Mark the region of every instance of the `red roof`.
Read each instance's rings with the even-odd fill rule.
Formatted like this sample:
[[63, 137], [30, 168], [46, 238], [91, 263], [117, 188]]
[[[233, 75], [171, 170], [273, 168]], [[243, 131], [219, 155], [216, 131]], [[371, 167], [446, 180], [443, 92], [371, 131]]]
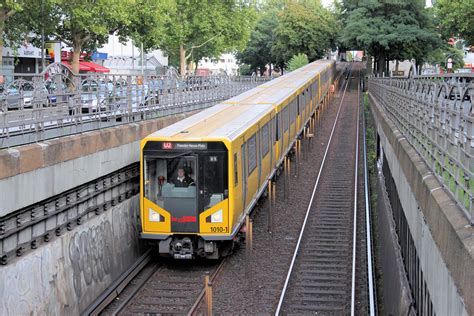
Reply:
[[[80, 61], [79, 64], [79, 71], [86, 72], [98, 72], [102, 73], [109, 72], [111, 71], [107, 68], [100, 65], [96, 64], [92, 62]], [[67, 67], [72, 68], [72, 66], [69, 61], [64, 61], [63, 59], [62, 63], [67, 66]]]

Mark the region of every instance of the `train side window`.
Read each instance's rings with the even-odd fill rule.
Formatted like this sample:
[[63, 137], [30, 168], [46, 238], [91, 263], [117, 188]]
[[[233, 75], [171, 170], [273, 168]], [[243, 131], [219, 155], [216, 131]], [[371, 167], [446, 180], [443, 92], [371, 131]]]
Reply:
[[269, 150], [269, 122], [262, 127], [261, 132], [262, 150], [262, 158], [266, 156], [268, 154]]
[[295, 113], [296, 111], [295, 106], [296, 100], [295, 100], [291, 101], [291, 102], [289, 106], [290, 108], [290, 121], [292, 124], [295, 120]]
[[289, 115], [288, 110], [289, 112], [289, 106], [287, 106], [283, 109], [282, 114], [282, 121], [283, 133], [287, 131], [289, 127]]
[[279, 141], [279, 119], [280, 113], [277, 113], [276, 117], [275, 118], [275, 132], [276, 130], [275, 134], [276, 138], [274, 139], [277, 141]]
[[[300, 114], [300, 103], [301, 105], [300, 101], [300, 98], [297, 98], [297, 116], [301, 115]], [[303, 94], [304, 96], [304, 91]]]
[[234, 186], [237, 186], [238, 184], [238, 155], [236, 152], [234, 155]]
[[248, 175], [249, 175], [256, 169], [257, 163], [257, 151], [256, 140], [256, 136], [255, 134], [251, 137], [250, 137], [247, 143], [248, 145]]

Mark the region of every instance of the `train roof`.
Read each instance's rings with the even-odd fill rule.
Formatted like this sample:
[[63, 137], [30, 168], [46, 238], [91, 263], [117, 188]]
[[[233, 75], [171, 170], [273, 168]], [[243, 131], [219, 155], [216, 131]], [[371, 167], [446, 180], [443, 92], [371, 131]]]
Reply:
[[253, 105], [227, 104], [219, 104], [198, 113], [181, 121], [164, 128], [150, 135], [151, 137], [166, 138], [170, 140], [197, 141], [201, 141], [207, 138], [225, 138], [231, 140], [235, 139], [249, 127], [258, 122], [264, 114], [270, 113], [273, 109], [273, 104], [262, 104], [257, 107]]
[[232, 98], [222, 103], [225, 104], [265, 104], [270, 103], [276, 105], [280, 104], [296, 93], [298, 89], [302, 87], [319, 73], [326, 69], [328, 65], [335, 62], [328, 60], [323, 60], [314, 62], [290, 73], [272, 80]]
[[307, 65], [299, 69], [270, 81], [221, 103], [200, 112], [192, 116], [151, 134], [147, 137], [160, 138], [164, 138], [177, 141], [181, 140], [186, 141], [201, 141], [212, 138], [222, 138], [233, 140], [240, 136], [243, 132], [252, 126], [260, 120], [264, 114], [273, 111], [274, 107], [282, 104], [309, 82], [319, 73], [328, 68], [335, 61], [325, 60], [320, 60]]

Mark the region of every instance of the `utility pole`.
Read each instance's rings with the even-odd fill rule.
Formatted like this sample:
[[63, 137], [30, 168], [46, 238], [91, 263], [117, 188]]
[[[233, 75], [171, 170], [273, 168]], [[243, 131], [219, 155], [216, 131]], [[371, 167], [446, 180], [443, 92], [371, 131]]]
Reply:
[[[43, 72], [45, 68], [45, 40], [44, 29], [44, 25], [42, 21], [42, 43], [41, 56], [42, 68], [41, 72]], [[42, 0], [41, 3], [41, 16], [43, 16], [44, 8], [44, 0]]]
[[141, 42], [141, 74], [143, 78], [144, 72], [144, 57], [143, 42]]

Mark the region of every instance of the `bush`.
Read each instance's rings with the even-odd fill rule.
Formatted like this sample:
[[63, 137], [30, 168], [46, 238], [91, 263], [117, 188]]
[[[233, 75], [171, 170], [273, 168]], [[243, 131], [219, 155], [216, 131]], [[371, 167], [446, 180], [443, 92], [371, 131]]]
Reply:
[[239, 74], [242, 75], [252, 75], [253, 71], [250, 66], [251, 65], [245, 64], [240, 64], [239, 67]]
[[288, 72], [289, 71], [293, 71], [309, 63], [308, 57], [304, 54], [296, 54], [298, 55], [293, 55], [293, 56], [287, 64], [286, 67]]

